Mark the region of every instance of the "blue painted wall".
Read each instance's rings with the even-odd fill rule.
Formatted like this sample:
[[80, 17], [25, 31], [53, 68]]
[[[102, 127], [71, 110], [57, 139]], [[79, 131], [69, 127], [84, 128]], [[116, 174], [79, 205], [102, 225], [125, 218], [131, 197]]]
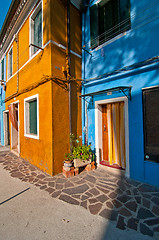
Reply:
[[[159, 164], [144, 161], [144, 144], [143, 121], [142, 89], [143, 88], [159, 85], [159, 63], [155, 62], [151, 64], [131, 70], [112, 75], [107, 77], [103, 77], [97, 80], [97, 77], [106, 73], [117, 70], [130, 65], [141, 62], [159, 55], [159, 49], [158, 45], [159, 41], [159, 2], [155, 0], [150, 1], [144, 0], [130, 0], [131, 4], [131, 29], [123, 36], [109, 44], [97, 50], [96, 49], [92, 50], [90, 43], [90, 15], [89, 7], [93, 5], [97, 1], [89, 1], [91, 2], [85, 13], [83, 13], [83, 26], [82, 24], [83, 39], [82, 37], [83, 45], [87, 51], [82, 50], [82, 58], [83, 78], [88, 80], [83, 85], [82, 94], [85, 94], [120, 86], [132, 86], [132, 100], [128, 102], [129, 134], [129, 151], [130, 173], [130, 177], [134, 179], [143, 181], [154, 185], [159, 186]], [[95, 147], [95, 116], [94, 101], [111, 98], [122, 97], [122, 93], [117, 93], [110, 96], [102, 95], [94, 96], [92, 105], [90, 98], [87, 99], [88, 103], [88, 108], [87, 112], [88, 116], [88, 143], [91, 143], [93, 150]], [[84, 100], [82, 104], [83, 118], [82, 126], [84, 127], [86, 122], [85, 109]], [[94, 81], [89, 79], [94, 78]]]
[[[5, 111], [5, 102], [4, 104], [5, 96], [5, 91], [4, 91], [2, 86], [0, 86], [0, 130], [1, 140], [1, 144], [4, 145], [4, 126], [3, 115], [3, 111]], [[6, 82], [6, 57], [4, 57], [4, 79]], [[1, 62], [0, 64], [0, 77], [1, 75]], [[0, 78], [1, 80], [1, 76]]]

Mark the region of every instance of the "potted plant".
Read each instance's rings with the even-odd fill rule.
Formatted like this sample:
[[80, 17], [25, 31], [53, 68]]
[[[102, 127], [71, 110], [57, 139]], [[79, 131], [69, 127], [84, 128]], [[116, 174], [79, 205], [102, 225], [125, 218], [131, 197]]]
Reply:
[[70, 153], [66, 153], [68, 154], [65, 154], [64, 166], [67, 167], [71, 167], [73, 162], [74, 156]]
[[73, 159], [75, 169], [76, 168], [81, 167], [91, 163], [93, 154], [91, 150], [91, 145], [88, 145], [82, 144], [81, 137], [75, 138], [74, 134], [71, 134], [70, 139], [70, 140], [72, 147], [72, 153], [65, 154], [65, 158], [64, 165], [65, 166], [71, 163]]
[[73, 147], [74, 163], [74, 167], [79, 167], [84, 166], [90, 163], [91, 161], [91, 149], [90, 145], [87, 146], [83, 144], [82, 146], [78, 145], [80, 146]]
[[88, 145], [88, 146], [84, 144], [82, 144], [81, 138], [80, 136], [76, 138], [75, 137], [73, 133], [70, 137], [70, 140], [72, 144], [72, 153], [74, 157], [74, 167], [77, 167], [84, 166], [90, 163], [92, 158], [92, 156], [91, 145]]

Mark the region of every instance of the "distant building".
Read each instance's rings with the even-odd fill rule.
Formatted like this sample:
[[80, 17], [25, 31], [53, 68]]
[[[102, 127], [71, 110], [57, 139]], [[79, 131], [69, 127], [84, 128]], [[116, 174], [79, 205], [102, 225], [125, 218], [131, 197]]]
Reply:
[[82, 20], [83, 20], [82, 31], [83, 40], [82, 44], [83, 48], [82, 53], [82, 76], [85, 80], [82, 89], [82, 117], [83, 115], [82, 127], [84, 131], [83, 135], [86, 142], [92, 146], [96, 153], [96, 159], [98, 164], [117, 168], [124, 169], [126, 176], [158, 186], [159, 186], [159, 86], [159, 50], [158, 46], [159, 38], [159, 19], [158, 17], [159, 3], [155, 1], [119, 0], [100, 0], [88, 1], [84, 0], [84, 4]]
[[4, 56], [3, 55], [0, 63], [0, 85], [1, 83], [0, 92], [0, 140], [2, 145], [9, 145], [9, 140], [8, 142], [9, 137], [8, 139], [4, 139], [4, 123], [3, 119], [7, 117], [7, 113], [5, 111], [5, 101], [4, 103], [5, 98], [5, 94], [6, 78], [6, 57]]
[[[0, 61], [3, 65], [3, 59], [6, 58], [6, 67], [5, 71], [6, 77], [6, 82], [5, 103], [6, 109], [3, 115], [4, 127], [4, 138], [7, 140], [10, 134], [10, 140], [11, 150], [15, 153], [49, 174], [54, 175], [62, 171], [62, 167], [65, 153], [69, 152], [70, 146], [70, 131], [81, 136], [81, 105], [79, 97], [80, 91], [80, 83], [76, 79], [81, 79], [81, 13], [79, 10], [79, 2], [60, 0], [53, 0], [49, 1], [45, 0], [37, 1], [21, 0], [13, 0], [7, 15], [0, 34]], [[71, 87], [71, 94], [68, 93]]]

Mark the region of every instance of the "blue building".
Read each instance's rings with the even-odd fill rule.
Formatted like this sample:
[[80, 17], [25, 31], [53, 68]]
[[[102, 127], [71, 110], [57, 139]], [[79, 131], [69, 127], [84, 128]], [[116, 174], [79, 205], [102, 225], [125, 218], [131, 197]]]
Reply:
[[150, 1], [142, 0], [100, 0], [88, 1], [84, 1], [82, 22], [83, 44], [82, 57], [83, 77], [84, 81], [82, 89], [83, 136], [86, 142], [92, 146], [96, 153], [96, 160], [98, 164], [117, 168], [125, 170], [125, 175], [133, 179], [139, 180], [154, 185], [159, 186], [159, 87], [159, 50], [158, 46], [159, 40], [159, 2], [155, 0]]
[[[9, 135], [9, 122], [8, 124], [9, 118], [9, 113], [5, 111], [5, 101], [4, 103], [5, 98], [5, 94], [6, 70], [6, 57], [4, 56], [3, 55], [0, 61], [0, 78], [1, 82], [0, 91], [0, 141], [2, 145], [8, 145], [9, 143], [8, 137]], [[7, 136], [5, 136], [3, 135], [7, 134]], [[5, 134], [4, 133], [5, 131]]]

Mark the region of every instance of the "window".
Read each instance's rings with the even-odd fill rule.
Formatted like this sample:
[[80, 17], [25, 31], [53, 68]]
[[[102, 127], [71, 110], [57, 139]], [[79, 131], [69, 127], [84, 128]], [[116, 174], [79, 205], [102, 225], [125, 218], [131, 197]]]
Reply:
[[1, 62], [1, 80], [4, 80], [4, 58]]
[[159, 87], [154, 87], [156, 88], [151, 88], [144, 90], [143, 91], [143, 106], [144, 134], [144, 144], [145, 160], [152, 161], [158, 163], [159, 163], [159, 106], [158, 102], [159, 96]]
[[40, 49], [36, 47], [34, 46], [36, 46], [41, 47], [42, 47], [42, 10], [41, 3], [40, 3], [35, 10], [32, 15], [30, 20], [31, 28], [31, 38], [30, 40], [31, 44], [36, 45], [31, 47], [31, 55], [32, 55], [38, 51]]
[[91, 43], [91, 48], [93, 49], [107, 41], [108, 41], [121, 33], [126, 31], [130, 29], [131, 28], [130, 13], [130, 0], [101, 0], [90, 8], [90, 23]]
[[13, 52], [12, 47], [8, 54], [8, 77], [9, 79], [12, 75], [13, 69]]
[[24, 99], [24, 129], [25, 133], [24, 135], [28, 137], [35, 138], [39, 138], [39, 110], [38, 112], [39, 106], [38, 94], [31, 97]]

